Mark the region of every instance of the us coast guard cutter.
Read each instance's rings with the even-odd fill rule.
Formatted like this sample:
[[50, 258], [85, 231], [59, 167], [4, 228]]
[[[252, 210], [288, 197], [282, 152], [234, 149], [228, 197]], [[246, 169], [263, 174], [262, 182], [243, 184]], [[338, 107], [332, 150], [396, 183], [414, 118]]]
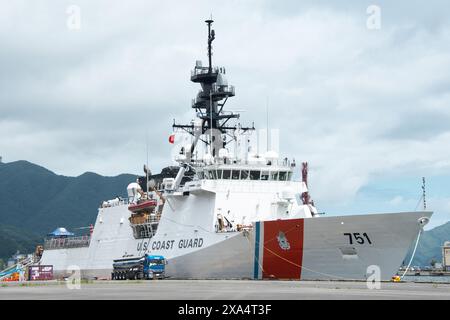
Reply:
[[301, 163], [302, 181], [293, 181], [293, 173], [297, 168], [295, 162], [286, 158], [282, 159], [273, 150], [258, 154], [252, 146], [254, 127], [245, 127], [238, 124], [239, 114], [225, 110], [226, 101], [235, 95], [235, 88], [226, 81], [226, 69], [212, 65], [212, 42], [216, 39], [211, 20], [207, 20], [208, 34], [208, 65], [204, 67], [201, 61], [197, 61], [190, 80], [202, 86], [191, 105], [196, 112], [196, 119], [187, 125], [173, 123], [174, 132], [184, 132], [189, 138], [180, 143], [175, 159], [178, 165], [166, 168], [159, 174], [153, 176], [145, 166], [146, 175], [128, 186], [128, 198], [107, 201], [100, 207], [94, 227], [90, 235], [83, 238], [73, 237], [46, 240], [41, 264], [54, 266], [55, 273], [61, 275], [69, 273], [68, 267], [74, 265], [80, 267], [83, 277], [110, 278], [114, 258], [142, 257], [145, 253], [164, 256], [168, 261], [165, 275], [175, 278], [207, 278], [228, 279], [232, 278], [325, 279], [367, 279], [368, 267], [374, 265], [380, 268], [382, 279], [389, 279], [394, 275], [422, 227], [428, 222], [433, 212], [422, 211], [380, 214], [349, 215], [328, 217], [319, 214], [308, 192], [307, 163]]

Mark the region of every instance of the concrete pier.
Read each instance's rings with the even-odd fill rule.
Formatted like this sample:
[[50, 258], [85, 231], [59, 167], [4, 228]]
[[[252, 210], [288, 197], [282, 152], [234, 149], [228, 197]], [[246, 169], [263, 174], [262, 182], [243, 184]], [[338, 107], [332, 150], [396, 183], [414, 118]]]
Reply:
[[438, 283], [381, 283], [381, 289], [368, 289], [365, 282], [307, 281], [256, 281], [234, 280], [156, 280], [152, 281], [97, 281], [86, 283], [81, 283], [80, 289], [69, 289], [63, 282], [31, 283], [12, 283], [0, 284], [0, 299], [11, 299], [15, 300], [32, 299], [169, 299], [219, 300], [236, 299], [256, 299], [260, 300], [269, 299], [362, 299], [441, 299], [450, 300], [450, 284]]

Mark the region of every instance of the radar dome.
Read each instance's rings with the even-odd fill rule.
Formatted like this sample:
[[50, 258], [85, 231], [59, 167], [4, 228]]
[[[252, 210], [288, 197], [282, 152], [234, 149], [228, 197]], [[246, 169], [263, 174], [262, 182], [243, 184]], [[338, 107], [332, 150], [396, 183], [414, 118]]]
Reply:
[[285, 187], [281, 192], [281, 198], [288, 200], [291, 200], [295, 198], [295, 191], [294, 189], [290, 187]]
[[143, 190], [142, 189], [138, 183], [134, 182], [132, 183], [130, 183], [127, 187], [127, 192], [129, 197], [135, 197], [138, 193], [139, 190]]
[[148, 181], [148, 185], [149, 189], [153, 189], [156, 185], [156, 183], [154, 179], [152, 179]]
[[212, 163], [214, 158], [213, 157], [210, 153], [206, 153], [203, 157], [203, 161], [207, 164], [211, 164]]
[[219, 151], [219, 158], [227, 158], [229, 157], [229, 153], [227, 149], [223, 148], [222, 147]]
[[228, 82], [225, 75], [223, 73], [219, 73], [217, 77], [216, 85], [217, 84], [219, 86], [227, 86], [228, 84]]

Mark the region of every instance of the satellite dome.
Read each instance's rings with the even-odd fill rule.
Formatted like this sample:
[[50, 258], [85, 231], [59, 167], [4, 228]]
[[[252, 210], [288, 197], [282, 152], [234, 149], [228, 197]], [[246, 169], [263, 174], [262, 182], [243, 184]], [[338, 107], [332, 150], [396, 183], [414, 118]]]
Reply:
[[217, 84], [219, 86], [227, 86], [228, 84], [228, 82], [225, 75], [223, 73], [219, 73], [217, 77], [216, 85]]
[[227, 149], [223, 148], [222, 147], [219, 151], [219, 158], [227, 158], [229, 157], [229, 153]]
[[127, 192], [129, 197], [133, 197], [137, 195], [138, 194], [138, 190], [142, 190], [142, 189], [138, 183], [134, 182], [132, 183], [130, 183], [127, 187]]
[[288, 200], [291, 200], [295, 198], [295, 190], [291, 187], [285, 187], [281, 192], [281, 198]]
[[210, 153], [206, 153], [203, 157], [203, 161], [208, 164], [211, 164], [212, 163], [214, 158]]

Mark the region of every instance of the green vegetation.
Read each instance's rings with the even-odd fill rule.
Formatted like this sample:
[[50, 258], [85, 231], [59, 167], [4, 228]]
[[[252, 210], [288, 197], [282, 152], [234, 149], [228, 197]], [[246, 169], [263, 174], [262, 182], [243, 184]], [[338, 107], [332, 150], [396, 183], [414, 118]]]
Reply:
[[102, 201], [111, 199], [117, 196], [125, 196], [127, 184], [136, 180], [136, 175], [124, 174], [114, 177], [106, 177], [88, 172], [76, 177], [69, 177], [56, 174], [40, 166], [24, 161], [18, 161], [0, 164], [0, 257], [5, 261], [18, 250], [22, 252], [33, 252], [36, 245], [41, 243], [45, 235], [58, 227], [65, 227], [71, 231], [85, 233], [86, 229], [79, 230], [75, 228], [86, 227], [95, 221], [98, 208]]
[[[450, 222], [447, 223], [425, 232], [422, 234], [420, 239], [416, 254], [412, 262], [412, 266], [430, 266], [432, 262], [442, 262], [442, 250], [441, 248], [445, 241], [450, 241]], [[407, 263], [411, 256], [413, 247], [405, 260]]]
[[42, 237], [37, 235], [32, 232], [25, 232], [21, 229], [13, 226], [0, 225], [0, 266], [0, 270], [6, 269], [6, 262], [8, 258], [18, 251], [23, 253], [34, 252], [35, 246], [40, 242], [42, 242]]

